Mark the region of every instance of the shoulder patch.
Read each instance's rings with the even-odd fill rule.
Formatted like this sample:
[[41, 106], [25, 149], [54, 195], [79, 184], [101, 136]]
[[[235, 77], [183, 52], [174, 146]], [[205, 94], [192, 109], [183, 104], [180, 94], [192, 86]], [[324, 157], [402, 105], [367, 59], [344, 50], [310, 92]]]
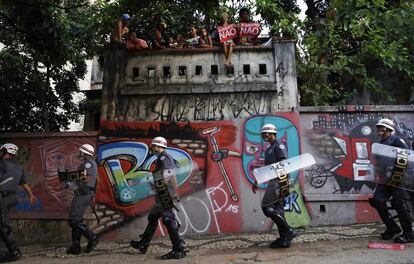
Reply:
[[165, 158], [165, 156], [160, 156], [160, 160], [164, 160]]
[[279, 148], [283, 150], [285, 149], [285, 146], [282, 144], [281, 145], [280, 143]]
[[89, 169], [87, 168], [91, 168], [92, 165], [89, 163], [89, 162], [85, 164], [85, 168]]
[[406, 142], [402, 139], [399, 140], [404, 144], [406, 144]]

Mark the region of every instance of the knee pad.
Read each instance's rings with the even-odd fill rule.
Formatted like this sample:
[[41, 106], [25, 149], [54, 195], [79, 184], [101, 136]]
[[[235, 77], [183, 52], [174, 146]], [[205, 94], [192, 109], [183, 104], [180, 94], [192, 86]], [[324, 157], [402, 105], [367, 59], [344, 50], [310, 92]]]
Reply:
[[177, 222], [174, 218], [167, 216], [163, 216], [162, 221], [165, 226], [169, 226], [174, 228], [178, 228], [178, 226]]
[[393, 199], [391, 199], [391, 204], [392, 208], [393, 208], [398, 211], [405, 210], [409, 210], [408, 207], [404, 201]]
[[262, 210], [265, 216], [269, 217], [273, 217], [277, 212], [276, 212], [275, 208], [271, 207], [262, 207]]
[[369, 198], [368, 201], [371, 206], [375, 208], [380, 208], [385, 206], [386, 208], [386, 201], [382, 201], [381, 199], [371, 198]]

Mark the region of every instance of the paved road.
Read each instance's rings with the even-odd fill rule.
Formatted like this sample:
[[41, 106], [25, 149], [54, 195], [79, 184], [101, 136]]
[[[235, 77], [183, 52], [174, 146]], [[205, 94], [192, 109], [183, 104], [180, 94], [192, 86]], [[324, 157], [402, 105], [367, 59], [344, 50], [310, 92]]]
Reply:
[[266, 246], [275, 238], [274, 234], [264, 233], [260, 234], [256, 233], [233, 235], [205, 236], [198, 238], [186, 238], [186, 245], [190, 251], [186, 258], [179, 260], [160, 260], [159, 256], [169, 251], [170, 245], [168, 238], [156, 239], [152, 243], [146, 255], [141, 255], [129, 246], [129, 241], [101, 242], [93, 253], [76, 256], [66, 256], [64, 247], [46, 247], [34, 246], [23, 248], [24, 258], [16, 263], [120, 263], [196, 263], [203, 264], [226, 263], [276, 263], [284, 264], [333, 263], [337, 264], [344, 263], [385, 263], [389, 264], [394, 263], [414, 263], [414, 243], [408, 249], [399, 251], [374, 249], [367, 248], [368, 242], [382, 242], [377, 237], [383, 228], [378, 224], [309, 228], [297, 230], [300, 235], [294, 239], [294, 245], [289, 249], [271, 249]]

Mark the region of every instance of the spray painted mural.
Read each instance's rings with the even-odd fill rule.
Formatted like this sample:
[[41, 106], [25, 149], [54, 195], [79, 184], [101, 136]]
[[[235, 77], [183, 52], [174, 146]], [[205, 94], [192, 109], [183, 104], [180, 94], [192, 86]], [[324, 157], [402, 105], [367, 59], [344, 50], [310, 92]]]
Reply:
[[[99, 206], [99, 212], [104, 220], [95, 226], [95, 230], [103, 234], [107, 233], [111, 236], [122, 237], [122, 229], [131, 229], [143, 220], [154, 203], [153, 192], [149, 184], [152, 176], [151, 170], [155, 157], [150, 153], [149, 149], [152, 138], [160, 135], [166, 137], [169, 145], [167, 152], [172, 155], [177, 162], [179, 170], [177, 177], [178, 193], [181, 198], [178, 207], [177, 217], [181, 225], [180, 231], [183, 235], [198, 234], [232, 233], [246, 231], [263, 231], [272, 229], [272, 222], [263, 215], [260, 206], [260, 201], [266, 186], [260, 186], [262, 191], [255, 195], [251, 190], [253, 180], [252, 169], [263, 165], [263, 155], [267, 145], [260, 137], [261, 126], [266, 123], [274, 123], [278, 128], [278, 139], [284, 141], [288, 146], [288, 156], [300, 155], [300, 143], [298, 127], [298, 113], [293, 113], [254, 116], [250, 118], [222, 121], [182, 123], [144, 122], [116, 122], [102, 121], [101, 126], [102, 134], [113, 137], [100, 142], [98, 157], [100, 181], [98, 187], [97, 202]], [[288, 220], [294, 226], [301, 226], [309, 224], [310, 220], [302, 199], [300, 180], [291, 195], [285, 199], [285, 208]], [[159, 234], [167, 233], [160, 224]], [[134, 229], [134, 234], [139, 232]]]
[[73, 196], [73, 192], [62, 187], [57, 174], [58, 169], [76, 170], [79, 166], [81, 161], [78, 158], [78, 149], [81, 145], [86, 143], [96, 146], [97, 136], [96, 132], [68, 132], [64, 133], [18, 133], [14, 138], [1, 138], [1, 142], [12, 142], [19, 146], [18, 159], [24, 168], [26, 177], [38, 199], [36, 205], [31, 205], [28, 200], [24, 191], [19, 188], [18, 195], [18, 203], [15, 209], [12, 213], [12, 217], [24, 219], [66, 219], [68, 214], [68, 209]]
[[[301, 113], [302, 147], [303, 151], [312, 153], [317, 160], [317, 164], [305, 170], [304, 185], [304, 190], [305, 197], [325, 196], [336, 197], [331, 200], [351, 199], [347, 196], [340, 196], [344, 194], [354, 195], [352, 200], [365, 200], [375, 191], [375, 184], [366, 180], [367, 176], [374, 174], [374, 168], [370, 161], [371, 149], [371, 144], [380, 140], [376, 133], [375, 125], [380, 118], [389, 118], [395, 121], [396, 127], [396, 134], [403, 138], [410, 147], [414, 139], [414, 121], [412, 113], [372, 112], [367, 109], [347, 109], [349, 111], [328, 113]], [[355, 203], [352, 211], [348, 206], [347, 214], [352, 216], [355, 222], [362, 222], [375, 221], [378, 216], [367, 203]], [[320, 213], [316, 211], [310, 214], [312, 215]]]

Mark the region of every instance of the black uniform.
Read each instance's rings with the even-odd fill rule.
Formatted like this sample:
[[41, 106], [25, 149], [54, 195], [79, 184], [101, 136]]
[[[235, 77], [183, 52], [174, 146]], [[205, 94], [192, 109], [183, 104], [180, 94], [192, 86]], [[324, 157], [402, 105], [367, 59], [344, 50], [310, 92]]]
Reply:
[[[164, 256], [162, 258], [181, 258], [185, 256], [184, 243], [179, 234], [179, 224], [174, 213], [174, 207], [167, 209], [160, 208], [159, 198], [158, 195], [156, 196], [157, 204], [148, 216], [148, 224], [143, 234], [139, 236], [142, 238], [139, 241], [135, 240], [131, 241], [131, 246], [137, 249], [142, 253], [145, 253], [156, 230], [158, 223], [158, 219], [162, 216], [162, 223], [166, 226], [172, 245], [172, 251]], [[161, 173], [165, 175], [165, 171], [170, 169], [174, 169], [176, 166], [174, 159], [164, 151], [159, 154], [156, 161], [156, 165], [155, 169], [154, 174]], [[166, 184], [170, 187], [176, 185]], [[168, 179], [171, 180], [176, 180], [174, 179]], [[175, 189], [174, 192], [169, 193], [175, 193]], [[175, 175], [172, 176], [175, 178]]]
[[91, 199], [95, 196], [95, 187], [97, 175], [97, 165], [95, 161], [90, 159], [82, 163], [78, 169], [80, 171], [85, 171], [89, 176], [89, 181], [86, 183], [79, 182], [75, 182], [76, 187], [74, 193], [75, 195], [72, 201], [69, 214], [69, 224], [72, 229], [72, 247], [68, 251], [68, 253], [75, 254], [80, 254], [80, 241], [82, 235], [88, 239], [88, 245], [85, 252], [90, 252], [94, 247], [96, 245], [97, 237], [83, 222], [83, 216], [85, 211], [90, 204]]
[[[277, 225], [280, 237], [269, 246], [273, 248], [286, 247], [290, 247], [290, 243], [294, 236], [294, 233], [292, 229], [288, 224], [284, 216], [283, 201], [283, 197], [280, 197], [280, 187], [278, 179], [273, 179], [269, 181], [262, 203], [262, 209], [264, 214], [268, 217], [272, 219], [276, 225]], [[269, 165], [278, 162], [287, 158], [287, 150], [285, 145], [281, 143], [275, 139], [265, 151], [265, 165]]]
[[17, 251], [20, 256], [20, 252], [17, 247], [15, 238], [14, 238], [10, 224], [10, 220], [8, 216], [11, 209], [14, 208], [17, 202], [17, 197], [16, 193], [19, 185], [22, 185], [27, 183], [22, 167], [18, 164], [16, 156], [12, 158], [0, 160], [0, 194], [1, 198], [0, 227], [0, 235], [7, 248], [11, 253], [16, 253]]
[[[391, 205], [397, 211], [401, 226], [403, 230], [403, 235], [406, 237], [413, 237], [414, 242], [414, 237], [412, 233], [412, 220], [409, 207], [406, 201], [407, 194], [405, 190], [381, 184], [378, 184], [373, 197], [369, 199], [369, 204], [376, 209], [381, 219], [386, 226], [386, 231], [381, 234], [382, 238], [387, 240], [392, 238], [395, 234], [401, 233], [401, 230], [389, 213], [386, 203], [392, 196]], [[391, 135], [380, 142], [382, 144], [405, 149], [409, 148], [404, 141], [397, 136]], [[397, 239], [396, 242], [400, 242]]]

